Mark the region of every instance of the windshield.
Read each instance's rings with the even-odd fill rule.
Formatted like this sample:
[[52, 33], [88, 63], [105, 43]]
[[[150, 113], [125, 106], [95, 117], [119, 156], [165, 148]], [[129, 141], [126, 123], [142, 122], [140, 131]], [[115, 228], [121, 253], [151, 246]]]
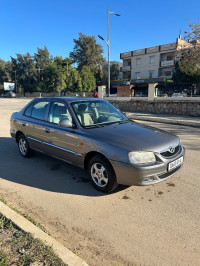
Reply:
[[113, 124], [118, 123], [124, 123], [129, 121], [121, 112], [108, 102], [102, 100], [94, 101], [90, 100], [92, 101], [84, 101], [72, 102], [71, 105], [80, 123], [83, 127], [88, 128], [104, 126]]

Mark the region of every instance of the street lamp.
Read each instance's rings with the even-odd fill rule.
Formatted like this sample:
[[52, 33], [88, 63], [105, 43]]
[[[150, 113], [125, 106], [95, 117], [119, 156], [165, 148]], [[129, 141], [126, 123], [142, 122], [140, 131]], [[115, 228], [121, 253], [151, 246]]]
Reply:
[[106, 42], [105, 40], [102, 36], [98, 35], [98, 37], [106, 43], [108, 47], [108, 95], [110, 95], [110, 50], [109, 35], [109, 14], [113, 14], [117, 16], [121, 16], [117, 13], [108, 11], [110, 10], [109, 9], [108, 7], [107, 18], [108, 34], [108, 39]]

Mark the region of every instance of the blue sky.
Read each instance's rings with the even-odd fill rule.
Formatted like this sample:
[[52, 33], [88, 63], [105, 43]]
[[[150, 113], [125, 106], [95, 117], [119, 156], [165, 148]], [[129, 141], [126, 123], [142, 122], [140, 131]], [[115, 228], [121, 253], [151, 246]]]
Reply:
[[183, 36], [185, 31], [189, 29], [187, 21], [188, 19], [193, 23], [197, 23], [200, 16], [200, 0], [170, 0], [166, 1], [160, 0], [153, 0], [149, 1], [145, 0], [136, 1], [132, 0], [95, 0], [75, 0], [0, 0], [0, 58], [7, 61], [10, 60], [10, 56], [15, 57], [16, 53], [20, 53], [24, 54], [29, 51], [32, 55], [40, 48], [47, 47], [51, 55], [58, 56], [68, 57], [74, 46], [73, 38], [77, 39], [80, 32], [89, 35], [94, 35], [97, 39], [98, 43], [102, 44], [104, 49], [104, 55], [107, 59], [107, 45], [97, 37], [99, 34], [107, 40], [107, 9], [120, 14], [120, 18], [110, 13], [110, 60], [120, 60], [120, 53], [142, 48], [173, 42], [175, 41], [181, 31]]

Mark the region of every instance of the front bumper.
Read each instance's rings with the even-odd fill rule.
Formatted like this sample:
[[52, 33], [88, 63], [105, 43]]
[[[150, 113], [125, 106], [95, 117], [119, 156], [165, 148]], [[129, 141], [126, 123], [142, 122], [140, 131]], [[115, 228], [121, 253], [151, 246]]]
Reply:
[[169, 159], [170, 158], [164, 158], [160, 155], [160, 162], [159, 160], [156, 164], [149, 166], [135, 166], [130, 163], [126, 163], [114, 161], [110, 161], [114, 169], [116, 176], [118, 184], [129, 185], [149, 185], [161, 182], [167, 179], [173, 175], [180, 170], [183, 164], [183, 163], [177, 167], [170, 171], [168, 171], [168, 165], [171, 161], [172, 162], [185, 155], [185, 149], [181, 146], [181, 150], [174, 156]]

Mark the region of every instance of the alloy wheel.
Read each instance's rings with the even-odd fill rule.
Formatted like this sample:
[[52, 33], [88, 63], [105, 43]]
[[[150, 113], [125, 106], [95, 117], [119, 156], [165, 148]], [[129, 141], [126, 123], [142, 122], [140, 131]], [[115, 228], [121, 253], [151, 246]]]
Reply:
[[27, 144], [25, 139], [24, 138], [20, 138], [19, 141], [19, 149], [23, 156], [24, 155], [25, 156], [27, 152]]
[[100, 163], [94, 163], [91, 168], [91, 176], [93, 180], [96, 185], [102, 188], [106, 186], [108, 183], [108, 174], [105, 167]]

